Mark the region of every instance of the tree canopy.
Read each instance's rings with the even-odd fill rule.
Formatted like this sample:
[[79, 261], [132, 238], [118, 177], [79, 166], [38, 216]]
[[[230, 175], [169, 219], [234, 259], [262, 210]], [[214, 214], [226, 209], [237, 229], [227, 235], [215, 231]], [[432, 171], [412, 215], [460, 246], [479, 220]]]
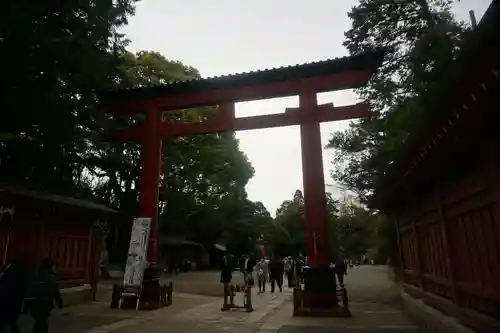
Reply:
[[[138, 214], [139, 173], [141, 168], [139, 146], [131, 143], [112, 143], [105, 140], [102, 134], [114, 127], [126, 126], [140, 119], [119, 119], [107, 116], [99, 106], [98, 92], [109, 89], [155, 85], [176, 81], [201, 78], [200, 73], [194, 68], [177, 61], [168, 60], [157, 52], [141, 52], [134, 54], [126, 51], [126, 39], [116, 31], [127, 22], [127, 17], [134, 12], [134, 0], [110, 1], [80, 1], [75, 3], [46, 5], [36, 1], [9, 1], [8, 11], [0, 23], [5, 33], [0, 41], [1, 64], [2, 73], [9, 73], [17, 67], [16, 74], [3, 81], [5, 96], [0, 100], [2, 111], [0, 125], [0, 182], [19, 185], [98, 201], [133, 216]], [[163, 165], [161, 177], [162, 198], [160, 232], [171, 234], [182, 233], [193, 240], [208, 244], [223, 239], [238, 252], [248, 251], [252, 239], [256, 239], [259, 232], [272, 237], [286, 237], [286, 233], [275, 226], [270, 215], [261, 203], [254, 203], [247, 199], [245, 186], [254, 173], [252, 166], [240, 149], [233, 133], [178, 137], [163, 143]], [[200, 121], [215, 116], [216, 106], [187, 110], [180, 110], [172, 113], [190, 121]]]
[[0, 25], [3, 33], [0, 43], [1, 62], [0, 69], [3, 74], [10, 73], [2, 81], [2, 90], [0, 128], [2, 134], [0, 174], [1, 181], [42, 188], [56, 192], [89, 195], [87, 185], [82, 177], [84, 166], [82, 156], [89, 147], [88, 139], [96, 128], [98, 117], [96, 90], [110, 88], [118, 75], [116, 54], [122, 51], [125, 44], [124, 37], [117, 33], [117, 29], [127, 23], [127, 16], [134, 12], [134, 0], [110, 1], [83, 1], [51, 4], [30, 0], [8, 1], [4, 5]]
[[[328, 218], [330, 253], [331, 258], [340, 257], [345, 259], [358, 260], [364, 255], [374, 251], [384, 261], [389, 257], [391, 249], [387, 243], [389, 242], [385, 231], [388, 227], [379, 215], [375, 214], [358, 204], [346, 202], [340, 202], [332, 198], [331, 193], [326, 193], [328, 208]], [[305, 243], [305, 233], [304, 200], [302, 191], [298, 190], [294, 193], [292, 200], [285, 200], [278, 209], [276, 213], [276, 223], [284, 228], [289, 235], [289, 239], [288, 243], [281, 243], [281, 245], [288, 255], [306, 254]], [[340, 210], [339, 207], [348, 206], [347, 209]], [[384, 244], [382, 249], [379, 244]]]
[[[175, 81], [201, 78], [198, 70], [181, 62], [167, 59], [157, 52], [144, 51], [134, 54], [126, 51], [127, 39], [117, 32], [134, 12], [134, 0], [112, 0], [45, 3], [33, 0], [8, 1], [0, 17], [0, 24], [3, 34], [0, 40], [0, 69], [3, 74], [0, 125], [0, 183], [9, 183], [98, 201], [133, 216], [138, 214], [139, 176], [141, 168], [139, 147], [135, 144], [107, 142], [102, 134], [113, 128], [130, 125], [141, 118], [119, 119], [106, 115], [99, 105], [98, 92], [109, 89], [155, 85]], [[438, 95], [442, 77], [448, 73], [467, 29], [451, 15], [449, 1], [436, 0], [396, 1], [360, 0], [349, 14], [354, 25], [346, 34], [345, 47], [354, 55], [370, 49], [389, 48], [393, 50], [367, 87], [360, 91], [361, 97], [373, 107], [376, 116], [353, 123], [347, 131], [333, 134], [328, 146], [341, 151], [334, 163], [348, 161], [346, 169], [334, 171], [334, 178], [359, 193], [363, 200], [370, 196], [376, 183], [396, 159], [401, 146], [430, 109], [429, 96]], [[261, 235], [273, 246], [285, 252], [304, 252], [305, 223], [303, 194], [298, 189], [291, 200], [284, 201], [273, 219], [262, 203], [249, 200], [244, 188], [255, 172], [232, 133], [193, 136], [164, 140], [162, 151], [160, 229], [161, 234], [181, 234], [192, 240], [208, 245], [222, 241], [235, 253], [248, 253]], [[338, 202], [326, 193], [327, 199], [332, 253], [342, 253], [346, 256], [358, 256], [374, 246], [374, 239], [381, 239], [390, 224], [383, 224], [379, 218], [361, 207], [340, 215]], [[171, 121], [203, 121], [216, 115], [217, 106], [171, 112]]]
[[334, 133], [327, 146], [338, 150], [333, 164], [345, 166], [332, 172], [332, 177], [357, 192], [365, 202], [373, 192], [377, 182], [381, 180], [391, 166], [398, 158], [410, 134], [416, 130], [432, 109], [432, 102], [438, 100], [443, 79], [449, 75], [460, 44], [467, 30], [463, 23], [456, 21], [451, 13], [450, 1], [432, 0], [400, 1], [360, 0], [348, 15], [352, 20], [352, 28], [345, 33], [346, 38], [344, 45], [352, 55], [371, 49], [386, 48], [392, 50], [367, 86], [359, 91], [361, 98], [371, 106], [375, 116], [352, 123], [346, 131]]

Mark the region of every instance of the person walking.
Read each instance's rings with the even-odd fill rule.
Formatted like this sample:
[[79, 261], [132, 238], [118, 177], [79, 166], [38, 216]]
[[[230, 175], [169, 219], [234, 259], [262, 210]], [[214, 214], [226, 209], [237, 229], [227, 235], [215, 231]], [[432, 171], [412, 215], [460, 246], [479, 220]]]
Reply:
[[5, 328], [9, 329], [11, 333], [19, 333], [19, 329], [17, 323], [22, 310], [23, 300], [25, 296], [28, 282], [28, 275], [25, 254], [18, 254], [10, 263], [1, 268], [0, 273], [0, 333], [5, 332]]
[[288, 257], [285, 261], [284, 267], [286, 276], [287, 277], [288, 287], [291, 288], [294, 286], [294, 262], [292, 258]]
[[253, 269], [255, 265], [255, 263], [253, 259], [251, 253], [244, 258], [242, 269], [242, 270], [244, 274], [245, 278], [252, 274], [253, 273]]
[[229, 284], [231, 283], [232, 279], [232, 269], [229, 256], [227, 252], [225, 252], [221, 263], [221, 271], [220, 282], [223, 284], [225, 293], [229, 294]]
[[270, 265], [270, 275], [271, 289], [271, 293], [273, 293], [275, 289], [275, 285], [277, 284], [280, 291], [281, 292], [282, 291], [282, 287], [284, 270], [284, 264], [282, 260], [272, 259]]
[[346, 261], [340, 258], [338, 258], [335, 262], [334, 271], [341, 289], [344, 289], [344, 276], [347, 275], [347, 266]]
[[262, 293], [266, 291], [266, 284], [268, 280], [269, 271], [269, 267], [268, 262], [264, 257], [262, 257], [255, 267], [255, 271], [257, 272], [258, 283], [259, 289], [259, 293]]
[[28, 311], [34, 320], [33, 333], [48, 333], [48, 322], [55, 303], [57, 304], [58, 308], [62, 308], [63, 305], [59, 286], [57, 280], [54, 262], [48, 258], [41, 261], [39, 266], [38, 273], [33, 277], [31, 282], [29, 283], [26, 300], [26, 304]]

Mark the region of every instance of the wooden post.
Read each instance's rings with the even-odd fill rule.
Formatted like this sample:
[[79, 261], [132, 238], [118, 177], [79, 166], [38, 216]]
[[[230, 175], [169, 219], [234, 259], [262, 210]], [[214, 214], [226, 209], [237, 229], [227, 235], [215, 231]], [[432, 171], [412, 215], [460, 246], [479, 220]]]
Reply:
[[229, 309], [228, 296], [229, 298], [229, 285], [228, 283], [224, 283], [223, 285], [224, 291], [223, 301], [223, 305], [221, 309], [223, 311], [225, 311]]
[[397, 241], [398, 251], [400, 263], [399, 262], [400, 270], [400, 275], [401, 273], [403, 278], [404, 276], [404, 259], [400, 231], [399, 225], [400, 221], [399, 216], [397, 216], [395, 220], [395, 222]]
[[235, 289], [233, 284], [230, 284], [229, 292], [230, 290], [229, 297], [229, 305], [230, 307], [234, 307], [235, 303], [234, 305], [234, 297]]
[[440, 231], [443, 238], [443, 243], [445, 248], [446, 260], [446, 264], [450, 275], [449, 277], [451, 281], [452, 301], [457, 305], [459, 305], [459, 301], [456, 284], [456, 273], [454, 265], [455, 262], [451, 245], [449, 241], [449, 235], [448, 231], [447, 222], [443, 212], [442, 203], [441, 185], [438, 181], [437, 185], [436, 202], [437, 213], [438, 212]]
[[253, 311], [252, 298], [252, 287], [247, 283], [245, 284], [246, 290], [245, 288], [246, 297], [246, 301], [245, 306], [247, 311]]
[[[93, 230], [91, 225], [89, 228], [88, 232], [86, 254], [85, 258], [86, 262], [85, 282], [91, 284], [92, 288], [94, 288], [93, 284], [93, 280], [94, 281], [92, 272], [94, 271], [94, 267], [92, 264], [92, 255], [93, 239], [92, 234]], [[42, 238], [43, 236], [43, 228], [42, 230]], [[96, 274], [95, 271], [94, 274]]]
[[[95, 301], [97, 300], [97, 291], [99, 279], [100, 271], [100, 255], [102, 246], [100, 241], [94, 241], [93, 243], [95, 244], [93, 256], [92, 268], [94, 272], [91, 284], [92, 286], [92, 300]], [[92, 244], [92, 240], [88, 243]]]
[[411, 225], [413, 237], [415, 241], [416, 250], [417, 260], [417, 269], [418, 269], [417, 273], [419, 281], [419, 285], [424, 292], [425, 288], [423, 278], [423, 265], [422, 261], [421, 250], [418, 234], [416, 228], [416, 224], [415, 219], [412, 215], [411, 220]]
[[139, 201], [140, 217], [151, 218], [151, 226], [149, 243], [148, 248], [148, 261], [152, 264], [156, 264], [157, 260], [157, 247], [158, 215], [159, 184], [161, 157], [161, 139], [159, 131], [161, 124], [161, 110], [152, 108], [146, 111], [146, 131], [141, 148], [141, 160], [142, 166], [140, 180], [140, 194]]

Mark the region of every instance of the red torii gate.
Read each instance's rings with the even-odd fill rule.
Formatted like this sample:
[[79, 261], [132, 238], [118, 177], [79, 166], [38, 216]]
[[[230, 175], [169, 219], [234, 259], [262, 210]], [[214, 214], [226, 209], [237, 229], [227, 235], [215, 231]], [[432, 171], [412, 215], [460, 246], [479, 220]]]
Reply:
[[[106, 93], [101, 98], [108, 112], [118, 116], [132, 116], [141, 113], [145, 114], [145, 122], [115, 133], [114, 139], [141, 141], [140, 216], [152, 218], [151, 236], [149, 246], [148, 260], [152, 263], [156, 263], [158, 203], [161, 152], [162, 138], [168, 138], [189, 135], [296, 125], [300, 125], [306, 226], [306, 246], [308, 262], [319, 289], [322, 272], [328, 264], [327, 216], [322, 158], [322, 148], [319, 123], [370, 116], [368, 106], [363, 104], [335, 107], [331, 104], [317, 105], [317, 93], [362, 87], [367, 83], [373, 73], [382, 63], [385, 50], [362, 53], [356, 56], [340, 58], [314, 63], [205, 79], [171, 83], [155, 87], [145, 87]], [[283, 113], [239, 118], [235, 118], [234, 104], [238, 102], [290, 96], [299, 95], [299, 108], [289, 108]], [[174, 124], [162, 122], [162, 112], [212, 105], [219, 105], [217, 118], [197, 123], [180, 123]]]

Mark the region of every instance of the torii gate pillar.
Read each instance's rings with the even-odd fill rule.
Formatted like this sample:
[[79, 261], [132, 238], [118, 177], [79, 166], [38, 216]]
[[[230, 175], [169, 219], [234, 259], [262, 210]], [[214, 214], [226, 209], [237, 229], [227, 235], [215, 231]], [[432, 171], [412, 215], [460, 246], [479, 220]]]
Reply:
[[299, 108], [294, 112], [300, 112], [303, 120], [300, 126], [304, 194], [306, 229], [306, 244], [308, 268], [304, 270], [304, 291], [311, 303], [311, 308], [333, 308], [337, 307], [335, 278], [329, 265], [328, 214], [326, 205], [324, 171], [323, 166], [320, 123], [314, 120], [311, 115], [318, 111], [317, 96], [316, 91], [306, 91], [299, 93]]
[[161, 148], [162, 142], [160, 134], [161, 118], [161, 111], [155, 108], [149, 108], [146, 112], [146, 118], [145, 125], [148, 134], [144, 136], [141, 146], [141, 170], [139, 188], [139, 206], [140, 216], [152, 219], [151, 225], [147, 259], [151, 265], [155, 265], [157, 261], [158, 214], [159, 190], [160, 171], [161, 159]]
[[328, 266], [328, 227], [327, 222], [328, 216], [326, 207], [325, 188], [325, 184], [323, 171], [322, 148], [320, 128], [320, 123], [307, 116], [314, 113], [318, 107], [317, 102], [317, 96], [316, 92], [312, 91], [299, 94], [299, 109], [295, 112], [301, 112], [304, 120], [300, 127], [303, 181], [306, 225], [306, 243], [308, 266], [314, 268]]

